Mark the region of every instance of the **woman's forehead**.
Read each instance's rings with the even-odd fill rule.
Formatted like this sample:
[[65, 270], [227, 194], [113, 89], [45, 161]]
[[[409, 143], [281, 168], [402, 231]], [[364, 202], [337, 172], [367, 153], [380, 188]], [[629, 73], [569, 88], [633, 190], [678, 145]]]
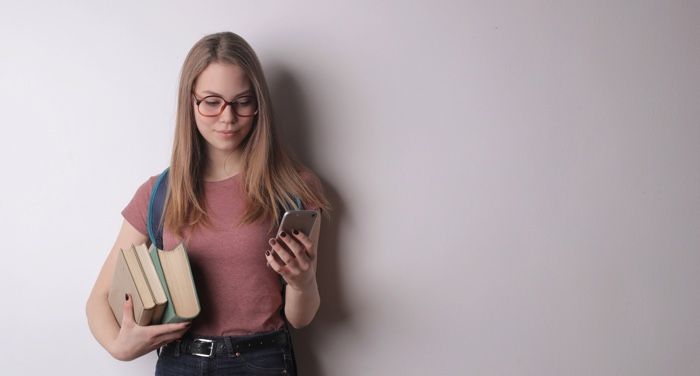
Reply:
[[251, 89], [250, 81], [244, 71], [237, 65], [222, 63], [212, 63], [197, 77], [194, 87], [195, 91], [201, 94], [214, 94], [223, 96], [226, 98], [236, 96]]

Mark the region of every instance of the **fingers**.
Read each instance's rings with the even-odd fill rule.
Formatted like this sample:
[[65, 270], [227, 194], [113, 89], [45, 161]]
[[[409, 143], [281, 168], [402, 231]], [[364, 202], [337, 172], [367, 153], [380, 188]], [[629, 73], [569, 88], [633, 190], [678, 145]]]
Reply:
[[185, 332], [191, 327], [191, 322], [182, 322], [180, 323], [164, 324], [148, 326], [150, 332], [149, 334], [154, 337], [159, 337], [168, 335], [174, 333], [181, 332]]
[[277, 260], [274, 256], [271, 251], [267, 250], [265, 253], [268, 264], [275, 272], [284, 276], [287, 272], [287, 271], [288, 270], [284, 269], [284, 265]]
[[307, 270], [311, 261], [303, 245], [288, 234], [283, 231], [280, 235], [279, 240], [271, 244], [276, 252], [284, 263], [288, 265], [291, 263], [296, 263], [303, 270]]
[[183, 323], [155, 325], [148, 327], [154, 330], [150, 333], [154, 347], [160, 347], [180, 338], [186, 334], [190, 327], [191, 322], [187, 322]]
[[304, 274], [312, 268], [312, 261], [308, 256], [302, 244], [292, 238], [289, 234], [281, 233], [279, 240], [274, 239], [270, 239], [271, 250], [266, 251], [266, 258], [269, 266], [276, 272], [281, 275], [290, 283], [299, 276]]
[[133, 311], [133, 299], [131, 295], [126, 294], [123, 306], [122, 324], [119, 336], [124, 343], [131, 349], [131, 355], [125, 356], [124, 359], [132, 359], [145, 353], [146, 352], [171, 342], [181, 337], [189, 330], [191, 322], [186, 322], [170, 324], [152, 325], [140, 326], [135, 323]]
[[153, 341], [156, 341], [150, 346], [152, 349], [156, 349], [167, 345], [175, 341], [180, 339], [184, 334], [184, 332], [180, 333], [182, 334], [172, 334], [166, 337], [159, 337]]
[[292, 233], [293, 237], [299, 242], [301, 243], [310, 259], [315, 259], [315, 249], [313, 241], [306, 235], [302, 232], [293, 229]]
[[295, 284], [309, 277], [308, 270], [315, 270], [314, 265], [314, 244], [309, 237], [299, 231], [294, 230], [291, 234], [282, 231], [277, 238], [272, 238], [268, 241], [272, 249], [265, 252], [267, 263], [275, 272], [279, 274], [290, 284]]
[[123, 304], [122, 323], [122, 327], [127, 326], [134, 326], [135, 322], [133, 310], [133, 301], [130, 295], [125, 294], [125, 300]]
[[159, 343], [163, 344], [164, 343], [168, 343], [174, 340], [181, 338], [189, 329], [189, 327], [186, 327], [186, 328], [174, 331], [164, 333], [155, 337], [155, 340]]
[[292, 253], [291, 253], [283, 246], [281, 242], [273, 238], [268, 241], [273, 251], [273, 255], [277, 255], [282, 262], [282, 264], [287, 265], [291, 264], [295, 257]]

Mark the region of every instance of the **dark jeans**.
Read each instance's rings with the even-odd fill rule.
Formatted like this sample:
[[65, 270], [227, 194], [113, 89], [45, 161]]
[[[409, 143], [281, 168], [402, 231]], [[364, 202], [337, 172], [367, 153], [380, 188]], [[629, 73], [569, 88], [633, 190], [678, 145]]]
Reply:
[[234, 351], [230, 344], [238, 340], [255, 339], [256, 335], [251, 336], [229, 337], [196, 337], [213, 340], [213, 353], [211, 357], [202, 357], [181, 351], [178, 346], [171, 344], [163, 348], [159, 355], [155, 373], [157, 375], [181, 376], [188, 375], [281, 375], [296, 376], [294, 360], [290, 342], [265, 348], [249, 350]]

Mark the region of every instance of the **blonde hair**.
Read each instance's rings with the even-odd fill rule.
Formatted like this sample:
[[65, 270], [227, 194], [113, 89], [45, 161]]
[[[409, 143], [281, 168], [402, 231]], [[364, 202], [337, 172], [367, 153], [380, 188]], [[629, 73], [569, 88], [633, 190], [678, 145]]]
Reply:
[[204, 208], [203, 172], [206, 161], [206, 142], [198, 132], [194, 118], [192, 91], [194, 83], [203, 70], [212, 63], [227, 63], [237, 65], [245, 72], [254, 90], [258, 105], [258, 111], [249, 134], [242, 142], [243, 152], [243, 186], [248, 202], [241, 222], [245, 224], [272, 218], [271, 227], [280, 222], [280, 208], [296, 208], [293, 197], [299, 197], [306, 207], [317, 207], [326, 214], [331, 206], [319, 189], [316, 193], [305, 182], [299, 173], [305, 168], [285, 150], [278, 140], [273, 125], [273, 111], [268, 87], [259, 60], [250, 45], [240, 36], [229, 31], [203, 36], [190, 50], [183, 64], [180, 78], [174, 140], [169, 175], [169, 190], [166, 198], [165, 227], [181, 236], [185, 227], [208, 224], [207, 214]]

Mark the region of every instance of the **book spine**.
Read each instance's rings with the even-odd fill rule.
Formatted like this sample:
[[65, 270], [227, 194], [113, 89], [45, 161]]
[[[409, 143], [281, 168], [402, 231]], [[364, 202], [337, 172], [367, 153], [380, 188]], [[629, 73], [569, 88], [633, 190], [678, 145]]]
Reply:
[[138, 322], [136, 323], [140, 326], [143, 326], [150, 325], [153, 315], [155, 308], [150, 308], [152, 309], [144, 309], [142, 314]]
[[153, 260], [147, 259], [142, 259], [135, 247], [132, 244], [131, 250], [137, 262], [140, 273], [147, 288], [148, 295], [150, 299], [154, 304], [152, 308], [155, 310], [156, 308], [156, 299], [146, 273], [146, 266], [144, 266], [144, 262], [148, 262]]
[[[192, 274], [192, 270], [191, 265], [189, 260], [189, 256], [186, 249], [181, 244], [183, 255], [184, 253], [184, 260], [186, 264], [186, 270], [188, 271], [189, 275], [189, 280], [192, 283], [191, 288], [192, 288], [195, 301], [197, 307], [200, 307], [199, 299], [198, 294], [194, 280], [194, 275]], [[194, 317], [191, 318], [183, 319], [183, 321], [193, 319]]]
[[151, 320], [151, 324], [160, 324], [162, 321], [165, 311], [167, 307], [167, 301], [166, 303], [157, 305], [154, 309], [154, 311], [153, 316]]
[[172, 300], [169, 289], [162, 267], [158, 253], [158, 249], [154, 246], [151, 246], [149, 253], [152, 261], [162, 285], [167, 299], [167, 303], [164, 307], [164, 311], [162, 315], [161, 323], [166, 324], [164, 323], [179, 322], [177, 321], [173, 321], [176, 317]]

